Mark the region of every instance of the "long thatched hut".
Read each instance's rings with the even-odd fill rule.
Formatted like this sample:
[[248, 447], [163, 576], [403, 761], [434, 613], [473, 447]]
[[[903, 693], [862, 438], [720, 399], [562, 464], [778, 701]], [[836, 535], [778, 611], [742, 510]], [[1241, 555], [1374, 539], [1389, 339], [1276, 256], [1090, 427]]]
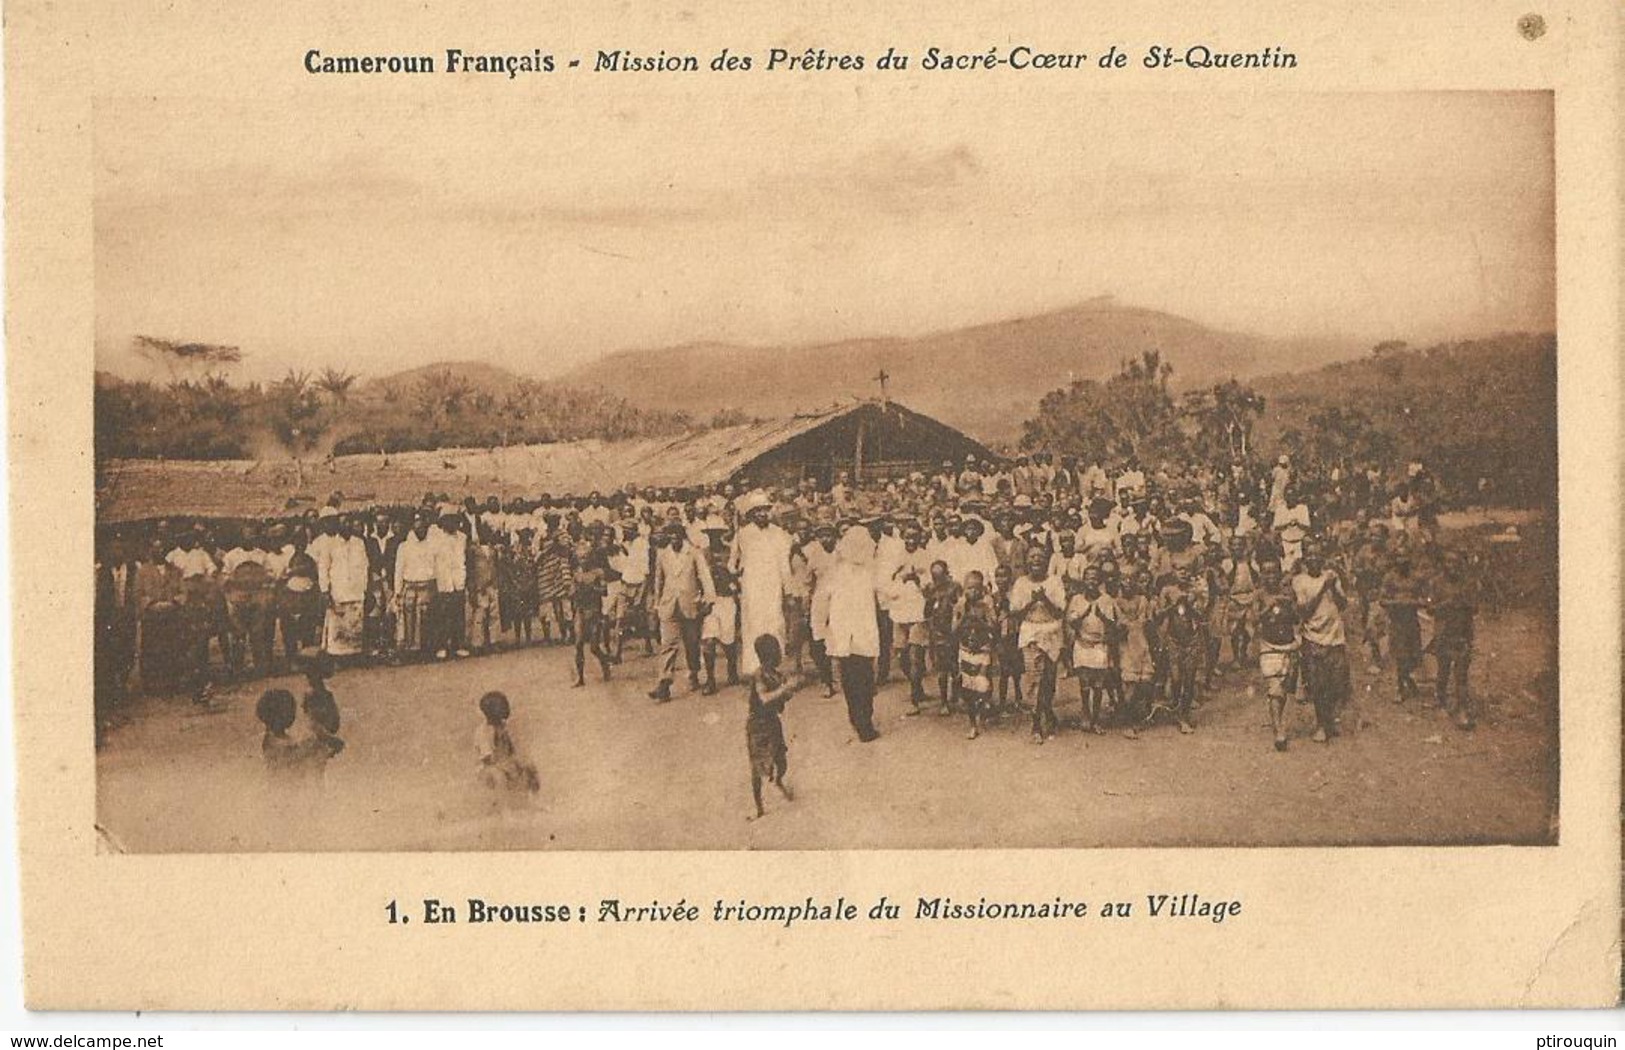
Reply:
[[103, 464], [97, 494], [97, 520], [112, 523], [175, 515], [207, 517], [275, 517], [321, 501], [339, 492], [349, 504], [413, 504], [429, 492], [486, 497], [582, 496], [617, 491], [625, 486], [685, 488], [726, 483], [788, 484], [807, 478], [826, 484], [839, 472], [868, 481], [973, 458], [992, 459], [994, 453], [964, 433], [889, 400], [850, 401], [821, 411], [662, 438], [621, 442], [585, 441], [480, 449], [343, 456], [307, 468], [302, 490], [290, 465], [269, 461], [113, 461]]
[[668, 487], [728, 482], [784, 485], [809, 478], [826, 485], [842, 470], [854, 479], [868, 481], [933, 467], [944, 461], [960, 462], [969, 455], [981, 460], [995, 458], [985, 446], [956, 429], [892, 401], [866, 400], [845, 403], [817, 412], [688, 434], [648, 452], [631, 470], [635, 484]]

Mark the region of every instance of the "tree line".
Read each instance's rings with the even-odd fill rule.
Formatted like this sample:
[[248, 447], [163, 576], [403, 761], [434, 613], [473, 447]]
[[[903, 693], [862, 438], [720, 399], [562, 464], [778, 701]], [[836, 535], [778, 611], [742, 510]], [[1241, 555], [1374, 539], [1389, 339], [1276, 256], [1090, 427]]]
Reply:
[[227, 372], [243, 358], [235, 347], [137, 337], [137, 352], [160, 365], [168, 377], [161, 381], [128, 381], [98, 374], [95, 391], [94, 428], [97, 459], [291, 459], [302, 474], [305, 464], [331, 456], [369, 452], [386, 454], [444, 448], [493, 447], [595, 438], [609, 441], [674, 434], [698, 427], [726, 425], [743, 419], [696, 420], [685, 413], [642, 409], [610, 393], [521, 378], [501, 390], [478, 384], [451, 369], [430, 370], [411, 381], [388, 380], [363, 388], [353, 373], [332, 367], [316, 371], [291, 369], [275, 382], [234, 382]]
[[1401, 458], [1422, 458], [1449, 488], [1502, 503], [1551, 504], [1556, 500], [1556, 348], [1554, 336], [1515, 334], [1415, 349], [1395, 340], [1378, 343], [1366, 357], [1299, 374], [1265, 377], [1252, 384], [1230, 381], [1179, 393], [1173, 386], [1174, 365], [1154, 349], [1122, 362], [1117, 372], [1104, 380], [1077, 380], [1044, 396], [1022, 430], [1022, 448], [1100, 460], [1223, 464], [1286, 452], [1314, 475], [1394, 462]]
[[[1485, 479], [1496, 502], [1553, 503], [1556, 497], [1556, 347], [1553, 335], [1512, 335], [1414, 349], [1400, 342], [1381, 342], [1365, 357], [1302, 373], [1226, 382], [1180, 392], [1173, 384], [1174, 364], [1155, 349], [1123, 361], [1116, 373], [1102, 380], [1077, 380], [1044, 396], [1023, 426], [1021, 446], [1089, 459], [1226, 463], [1286, 452], [1317, 473], [1410, 457], [1425, 458], [1439, 478], [1458, 490], [1482, 492]], [[291, 370], [274, 382], [233, 383], [227, 372], [243, 359], [237, 347], [137, 337], [136, 351], [167, 373], [167, 381], [131, 382], [99, 376], [94, 397], [97, 458], [292, 459], [302, 478], [305, 463], [336, 455], [534, 444], [594, 438], [609, 441], [669, 435], [754, 421], [735, 409], [702, 420], [684, 412], [644, 409], [610, 393], [521, 378], [495, 389], [447, 367], [360, 387], [355, 375], [341, 369]]]

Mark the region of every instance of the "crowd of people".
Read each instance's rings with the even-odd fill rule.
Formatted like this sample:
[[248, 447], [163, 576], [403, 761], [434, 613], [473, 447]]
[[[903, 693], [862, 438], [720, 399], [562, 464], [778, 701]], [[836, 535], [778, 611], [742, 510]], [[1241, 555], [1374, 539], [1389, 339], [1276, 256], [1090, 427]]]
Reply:
[[338, 494], [317, 510], [266, 520], [151, 520], [104, 528], [98, 537], [96, 647], [98, 733], [133, 691], [187, 695], [206, 704], [218, 683], [283, 673], [317, 654], [332, 666], [458, 659], [493, 650], [546, 644], [573, 648], [573, 684], [612, 676], [630, 644], [655, 657], [648, 696], [663, 704], [687, 689], [709, 694], [758, 677], [763, 637], [788, 675], [842, 694], [859, 740], [875, 740], [874, 692], [896, 674], [906, 680], [912, 709], [962, 717], [972, 738], [999, 720], [1020, 720], [1040, 744], [1058, 731], [1057, 692], [1075, 680], [1085, 732], [1136, 734], [1161, 722], [1191, 733], [1203, 695], [1222, 674], [1261, 675], [1278, 749], [1288, 746], [1287, 702], [1294, 696], [1314, 707], [1316, 742], [1336, 738], [1350, 687], [1350, 642], [1394, 668], [1394, 700], [1412, 700], [1423, 654], [1436, 658], [1436, 699], [1466, 729], [1476, 721], [1470, 674], [1477, 581], [1462, 552], [1438, 541], [1439, 489], [1422, 463], [1306, 470], [1290, 461], [1222, 464], [1105, 464], [1043, 454], [998, 463], [969, 460], [858, 483], [837, 471], [829, 484], [739, 485], [484, 501], [427, 494], [418, 506], [357, 506]]

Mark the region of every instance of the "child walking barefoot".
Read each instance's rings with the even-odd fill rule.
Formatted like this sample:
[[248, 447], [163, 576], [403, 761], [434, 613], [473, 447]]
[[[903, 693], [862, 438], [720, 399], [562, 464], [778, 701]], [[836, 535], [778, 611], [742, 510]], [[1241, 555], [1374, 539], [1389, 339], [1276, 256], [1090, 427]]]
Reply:
[[776, 785], [788, 802], [794, 798], [784, 778], [787, 771], [787, 744], [784, 736], [781, 713], [794, 691], [780, 670], [782, 655], [778, 640], [774, 636], [763, 634], [756, 639], [753, 646], [760, 668], [751, 678], [749, 689], [749, 710], [746, 727], [747, 749], [750, 763], [752, 792], [756, 817], [763, 817], [762, 786], [764, 780]]
[[954, 613], [953, 634], [957, 640], [958, 690], [970, 722], [967, 739], [976, 739], [989, 716], [992, 696], [992, 666], [997, 634], [997, 614], [992, 598], [986, 591], [983, 573], [973, 569], [967, 575], [963, 594]]
[[1084, 570], [1080, 591], [1069, 598], [1066, 615], [1067, 626], [1072, 642], [1072, 663], [1088, 723], [1086, 729], [1097, 735], [1104, 735], [1103, 706], [1107, 698], [1111, 674], [1110, 646], [1118, 626], [1116, 602], [1102, 591], [1100, 573], [1092, 566]]
[[1143, 570], [1126, 579], [1122, 596], [1117, 601], [1119, 624], [1119, 676], [1124, 692], [1124, 737], [1138, 739], [1137, 725], [1151, 712], [1150, 695], [1155, 675], [1155, 668], [1148, 629], [1155, 611], [1150, 593], [1152, 589], [1151, 575]]
[[939, 714], [945, 716], [952, 714], [957, 691], [958, 647], [954, 635], [954, 616], [964, 589], [952, 579], [946, 561], [936, 560], [929, 566], [930, 579], [923, 589], [925, 601], [925, 618], [931, 662], [936, 673], [940, 706]]
[[997, 704], [1001, 711], [1013, 708], [1019, 710], [1025, 707], [1022, 685], [1024, 665], [1018, 639], [1019, 620], [1011, 615], [1010, 596], [1015, 576], [1011, 567], [1002, 563], [996, 570], [994, 595], [997, 634], [995, 663], [997, 670]]

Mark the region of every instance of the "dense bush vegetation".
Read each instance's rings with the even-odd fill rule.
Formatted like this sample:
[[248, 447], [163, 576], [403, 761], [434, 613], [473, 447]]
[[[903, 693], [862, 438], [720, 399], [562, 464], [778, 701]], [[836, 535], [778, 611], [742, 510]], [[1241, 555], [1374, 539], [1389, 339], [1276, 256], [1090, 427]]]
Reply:
[[1552, 504], [1556, 498], [1556, 343], [1552, 335], [1510, 335], [1414, 350], [1398, 342], [1380, 343], [1369, 356], [1304, 372], [1266, 377], [1245, 385], [1234, 381], [1180, 393], [1176, 390], [1174, 365], [1153, 351], [1124, 362], [1117, 373], [1104, 381], [1078, 380], [1045, 396], [1023, 430], [1023, 446], [1089, 458], [1219, 462], [1246, 456], [1287, 452], [1315, 471], [1420, 457], [1449, 490], [1508, 504]]
[[95, 391], [96, 454], [103, 458], [233, 459], [278, 456], [306, 461], [332, 454], [541, 443], [588, 438], [611, 440], [678, 433], [695, 425], [684, 413], [643, 410], [614, 395], [514, 377], [498, 370], [479, 372], [472, 378], [461, 369], [446, 366], [358, 388], [353, 376], [332, 369], [317, 375], [293, 371], [277, 382], [235, 384], [219, 371], [161, 383], [124, 381], [100, 374]]

